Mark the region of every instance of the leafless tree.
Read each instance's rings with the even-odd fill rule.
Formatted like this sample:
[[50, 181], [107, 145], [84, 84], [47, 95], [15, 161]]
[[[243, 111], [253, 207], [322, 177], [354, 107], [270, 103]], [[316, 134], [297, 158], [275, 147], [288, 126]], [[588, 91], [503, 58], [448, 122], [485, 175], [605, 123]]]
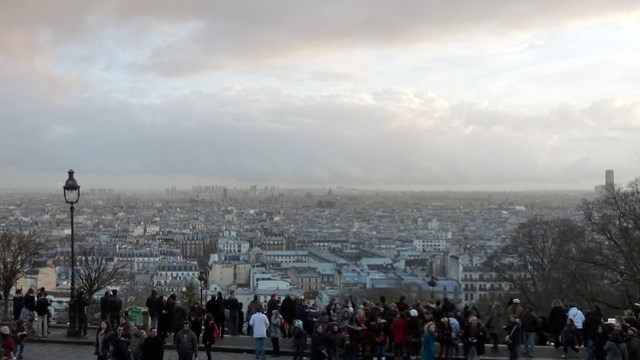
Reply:
[[9, 299], [11, 290], [15, 285], [17, 280], [21, 277], [31, 268], [34, 259], [37, 254], [44, 249], [44, 245], [35, 232], [13, 232], [5, 231], [0, 234], [0, 285], [4, 299], [4, 319], [10, 319], [9, 310]]
[[558, 298], [569, 301], [575, 301], [580, 299], [588, 289], [585, 284], [588, 280], [591, 271], [587, 265], [576, 260], [582, 256], [580, 250], [586, 241], [585, 230], [573, 221], [566, 219], [550, 219], [532, 218], [519, 226], [509, 240], [487, 259], [486, 264], [491, 271], [496, 272], [501, 280], [510, 283], [516, 291], [516, 295], [535, 308], [547, 310], [553, 298]]
[[77, 261], [77, 278], [80, 290], [84, 291], [87, 295], [89, 299], [93, 299], [93, 296], [100, 290], [115, 285], [119, 279], [119, 272], [125, 268], [127, 264], [121, 264], [115, 263], [113, 257], [107, 251], [102, 249], [95, 244], [82, 246], [79, 250], [79, 255]]
[[598, 281], [605, 288], [615, 290], [617, 296], [598, 299], [612, 307], [627, 308], [640, 299], [640, 178], [631, 181], [626, 187], [620, 187], [613, 189], [608, 189], [596, 199], [583, 201], [582, 208], [591, 239], [582, 250], [584, 262], [588, 263], [600, 270]]

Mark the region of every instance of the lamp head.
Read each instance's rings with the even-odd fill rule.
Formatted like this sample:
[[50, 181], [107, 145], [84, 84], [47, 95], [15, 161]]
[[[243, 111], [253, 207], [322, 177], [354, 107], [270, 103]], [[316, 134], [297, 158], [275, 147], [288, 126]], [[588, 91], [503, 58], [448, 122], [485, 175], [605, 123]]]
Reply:
[[68, 172], [68, 178], [65, 183], [63, 187], [65, 200], [67, 203], [72, 205], [77, 203], [79, 201], [80, 193], [80, 186], [77, 181], [74, 177], [74, 170], [70, 169]]

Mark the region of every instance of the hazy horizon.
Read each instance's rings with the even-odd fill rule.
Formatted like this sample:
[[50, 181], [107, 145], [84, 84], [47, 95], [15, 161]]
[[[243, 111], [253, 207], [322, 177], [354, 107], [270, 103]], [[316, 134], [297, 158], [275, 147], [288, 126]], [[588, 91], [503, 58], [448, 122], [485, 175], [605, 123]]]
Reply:
[[635, 169], [640, 162], [640, 69], [640, 2], [628, 0], [609, 1], [545, 0], [530, 2], [464, 0], [453, 2], [413, 0], [399, 4], [380, 0], [317, 3], [305, 1], [196, 1], [142, 0], [40, 2], [31, 0], [2, 2], [0, 12], [0, 189], [60, 189], [71, 167], [83, 189], [104, 188], [139, 190], [169, 188], [190, 189], [192, 185], [327, 187], [470, 191], [585, 190], [604, 183], [604, 169], [615, 169], [616, 184], [624, 184], [640, 175]]

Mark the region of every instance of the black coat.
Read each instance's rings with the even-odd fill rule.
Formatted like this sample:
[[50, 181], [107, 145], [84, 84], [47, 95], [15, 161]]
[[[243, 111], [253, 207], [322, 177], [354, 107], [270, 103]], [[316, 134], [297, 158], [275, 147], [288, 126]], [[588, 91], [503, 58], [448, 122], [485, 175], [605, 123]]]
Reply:
[[146, 299], [146, 303], [145, 304], [148, 309], [148, 313], [150, 317], [154, 317], [158, 315], [158, 305], [159, 299], [156, 295], [151, 295]]
[[473, 345], [476, 349], [476, 353], [479, 355], [483, 355], [485, 352], [485, 345], [487, 338], [487, 331], [484, 326], [478, 324], [474, 332], [470, 324], [467, 324], [463, 331], [463, 342], [464, 352], [468, 353], [469, 350]]
[[142, 360], [152, 360], [163, 359], [164, 353], [164, 339], [160, 336], [149, 336], [143, 341], [142, 354]]
[[555, 334], [561, 333], [564, 328], [566, 324], [567, 318], [566, 310], [561, 306], [554, 306], [550, 311], [548, 320], [549, 324], [549, 332]]

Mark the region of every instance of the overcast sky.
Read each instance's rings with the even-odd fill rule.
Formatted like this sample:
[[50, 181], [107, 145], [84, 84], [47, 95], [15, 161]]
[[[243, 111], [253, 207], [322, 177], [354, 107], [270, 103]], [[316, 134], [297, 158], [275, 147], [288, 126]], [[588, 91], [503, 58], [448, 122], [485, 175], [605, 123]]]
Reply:
[[131, 0], [127, 1], [46, 1], [8, 0], [0, 2], [0, 188], [59, 188], [71, 167], [83, 188], [102, 187], [158, 188], [203, 185], [359, 186], [388, 188], [516, 190], [523, 189], [591, 189], [604, 181], [604, 169], [615, 169], [617, 183], [640, 177], [640, 1], [602, 1], [574, 0], [358, 1], [210, 1]]

